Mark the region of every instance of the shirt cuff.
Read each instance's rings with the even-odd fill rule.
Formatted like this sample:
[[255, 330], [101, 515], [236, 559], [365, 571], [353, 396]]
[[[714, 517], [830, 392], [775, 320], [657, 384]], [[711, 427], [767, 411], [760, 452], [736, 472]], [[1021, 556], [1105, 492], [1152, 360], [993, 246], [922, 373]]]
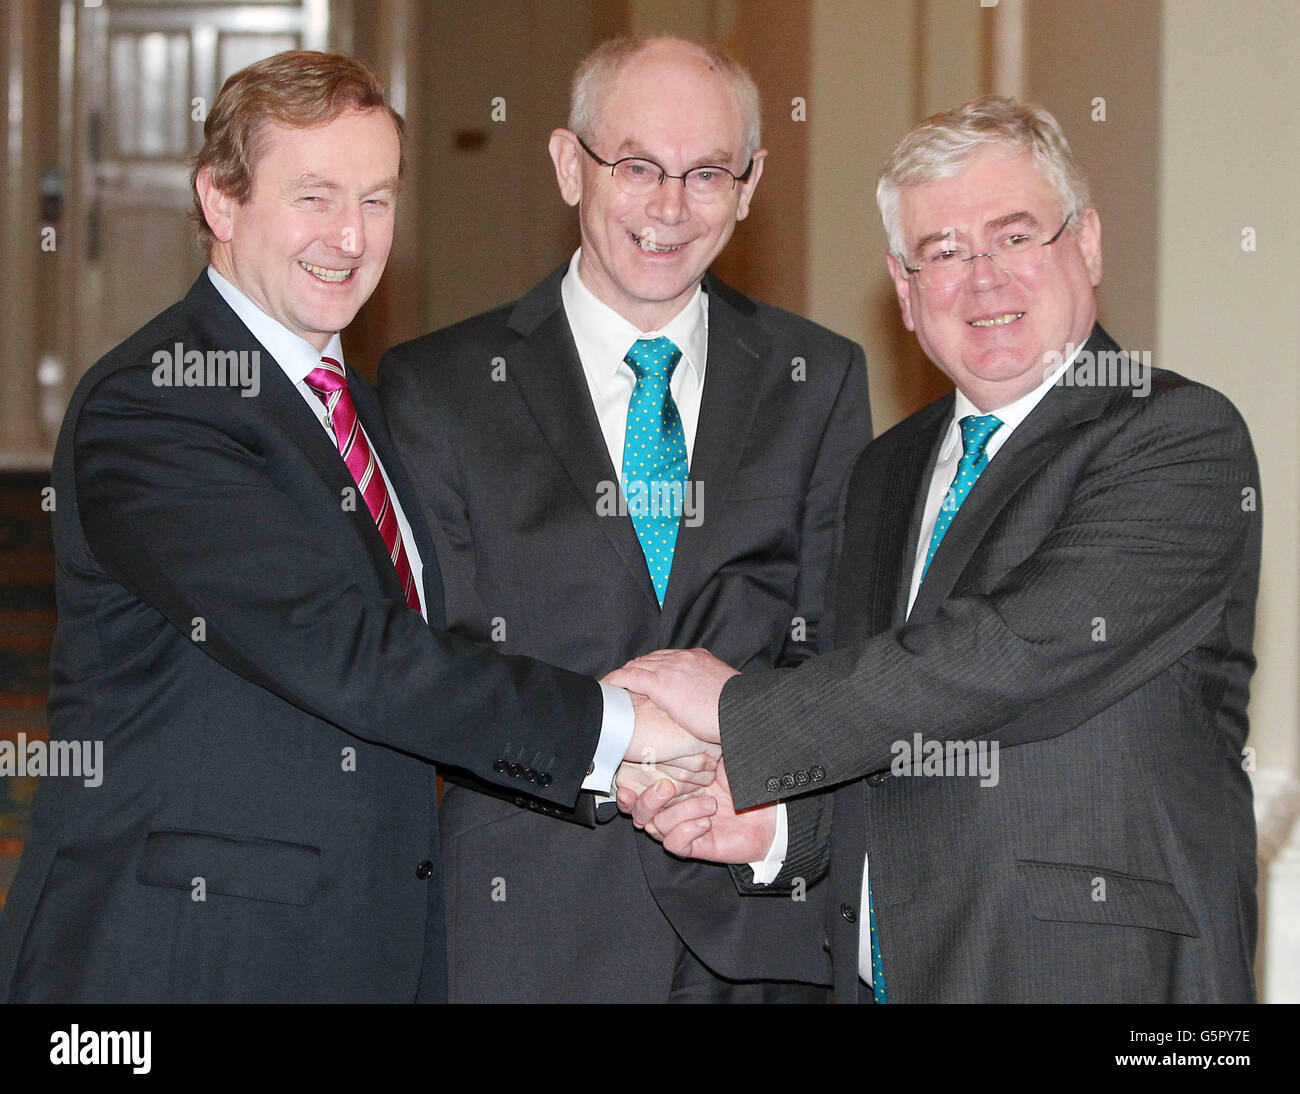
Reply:
[[601, 683], [604, 707], [600, 737], [587, 777], [582, 784], [582, 789], [596, 791], [602, 794], [614, 794], [617, 769], [625, 757], [635, 729], [635, 712], [629, 693], [624, 689]]
[[772, 843], [763, 861], [749, 864], [754, 876], [753, 883], [760, 885], [768, 885], [777, 877], [781, 870], [788, 850], [788, 832], [787, 809], [785, 802], [777, 804], [776, 828]]

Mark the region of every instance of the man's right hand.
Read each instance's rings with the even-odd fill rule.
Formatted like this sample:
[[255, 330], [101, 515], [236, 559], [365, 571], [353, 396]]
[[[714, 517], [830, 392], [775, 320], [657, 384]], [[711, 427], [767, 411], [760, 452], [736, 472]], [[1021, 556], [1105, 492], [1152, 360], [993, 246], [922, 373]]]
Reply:
[[618, 802], [620, 810], [631, 815], [635, 824], [664, 845], [665, 850], [683, 857], [733, 864], [758, 862], [767, 855], [776, 831], [776, 804], [736, 813], [722, 760], [718, 762], [715, 781], [707, 787], [683, 794], [667, 780], [662, 780], [639, 792], [623, 778], [619, 780]]

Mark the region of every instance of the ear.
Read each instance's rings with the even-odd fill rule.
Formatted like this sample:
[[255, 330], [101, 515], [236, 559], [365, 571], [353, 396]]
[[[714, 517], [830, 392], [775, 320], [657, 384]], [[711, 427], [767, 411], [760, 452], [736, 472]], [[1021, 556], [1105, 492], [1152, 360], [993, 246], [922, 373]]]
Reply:
[[754, 154], [750, 175], [747, 181], [739, 185], [740, 193], [736, 216], [737, 221], [745, 219], [748, 214], [751, 197], [762, 173], [767, 150], [761, 149]]
[[902, 264], [892, 252], [887, 252], [886, 258], [889, 270], [892, 277], [904, 324], [907, 330], [916, 331], [911, 311], [911, 292], [913, 284]]
[[1090, 277], [1091, 284], [1095, 287], [1101, 283], [1102, 275], [1101, 231], [1099, 217], [1095, 209], [1089, 207], [1081, 213], [1078, 233], [1076, 239]]
[[235, 212], [239, 204], [233, 196], [217, 188], [212, 179], [212, 170], [210, 166], [204, 166], [198, 173], [195, 183], [203, 213], [208, 226], [219, 243], [229, 243], [233, 236]]
[[554, 165], [560, 193], [564, 201], [572, 207], [578, 204], [582, 194], [582, 181], [581, 160], [584, 155], [575, 135], [568, 129], [558, 128], [552, 132], [548, 144], [548, 149]]

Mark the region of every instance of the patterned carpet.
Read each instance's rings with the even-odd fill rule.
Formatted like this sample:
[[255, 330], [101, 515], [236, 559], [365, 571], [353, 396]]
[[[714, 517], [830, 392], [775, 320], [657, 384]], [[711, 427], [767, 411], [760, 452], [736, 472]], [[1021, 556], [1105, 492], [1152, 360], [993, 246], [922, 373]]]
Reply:
[[[49, 654], [55, 625], [54, 562], [49, 513], [41, 511], [42, 488], [49, 484], [48, 473], [0, 473], [0, 740], [15, 740], [20, 732], [29, 740], [46, 737], [45, 706], [48, 686]], [[18, 862], [29, 808], [35, 789], [35, 778], [0, 776], [0, 907]]]

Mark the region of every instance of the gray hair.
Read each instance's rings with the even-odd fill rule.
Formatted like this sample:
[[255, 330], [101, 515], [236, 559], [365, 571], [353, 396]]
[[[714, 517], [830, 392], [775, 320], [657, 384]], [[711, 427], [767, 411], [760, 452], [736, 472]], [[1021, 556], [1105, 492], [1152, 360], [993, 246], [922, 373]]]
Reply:
[[625, 36], [601, 42], [579, 65], [573, 80], [568, 128], [588, 141], [592, 140], [600, 105], [623, 66], [652, 46], [666, 42], [681, 42], [697, 50], [704, 60], [728, 82], [741, 116], [746, 160], [759, 150], [761, 139], [761, 110], [758, 89], [746, 69], [733, 57], [718, 45], [668, 37]]
[[[1031, 151], [1038, 169], [1060, 199], [1064, 215], [1077, 214], [1091, 204], [1087, 180], [1074, 159], [1068, 143], [1056, 119], [1042, 107], [1003, 97], [985, 96], [923, 120], [902, 139], [878, 180], [877, 203], [891, 250], [902, 259], [907, 259], [899, 216], [899, 191], [904, 187], [929, 184], [956, 176], [987, 146], [1000, 147], [1009, 157]], [[1078, 229], [1077, 219], [1072, 225], [1072, 232]]]

